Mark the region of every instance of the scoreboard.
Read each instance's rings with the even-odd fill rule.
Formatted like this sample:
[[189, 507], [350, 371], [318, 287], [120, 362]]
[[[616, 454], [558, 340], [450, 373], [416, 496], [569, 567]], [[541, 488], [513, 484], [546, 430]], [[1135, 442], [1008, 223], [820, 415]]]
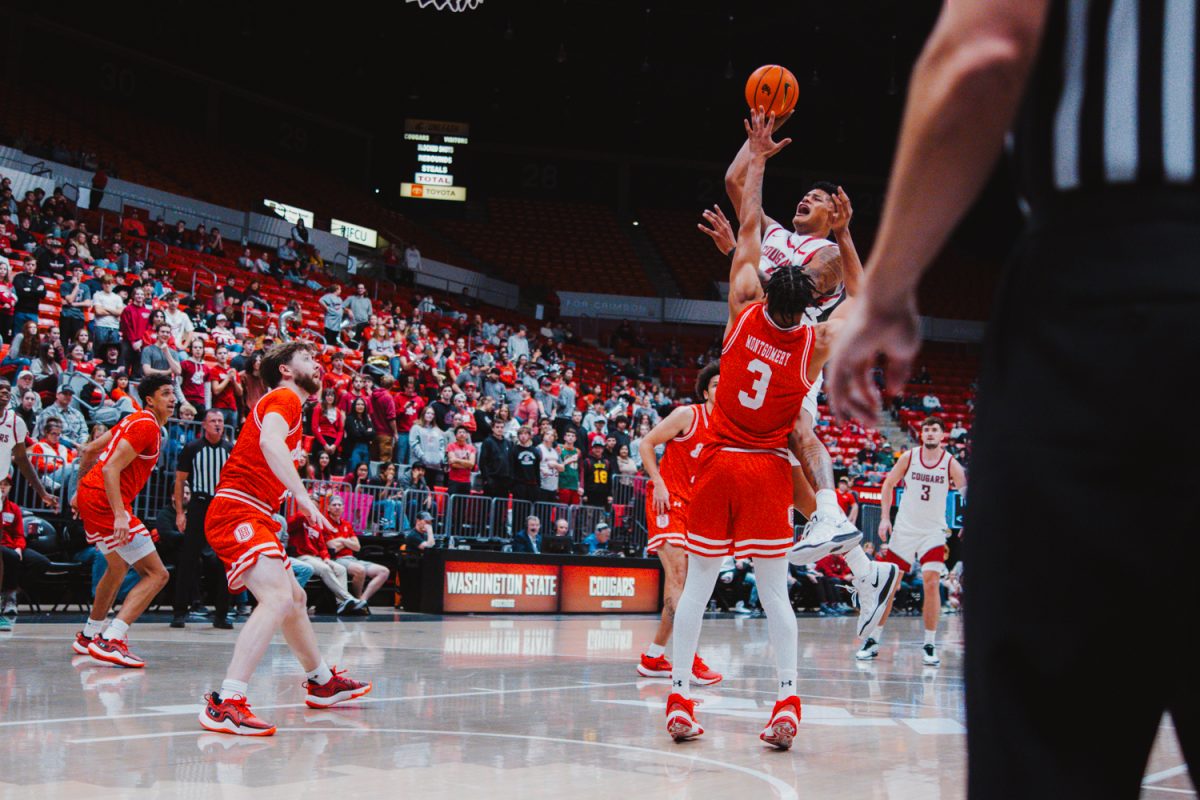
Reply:
[[465, 123], [419, 119], [405, 119], [404, 149], [411, 156], [404, 174], [411, 179], [401, 183], [400, 195], [407, 198], [458, 201], [466, 201], [465, 170], [465, 151], [469, 141], [469, 125]]

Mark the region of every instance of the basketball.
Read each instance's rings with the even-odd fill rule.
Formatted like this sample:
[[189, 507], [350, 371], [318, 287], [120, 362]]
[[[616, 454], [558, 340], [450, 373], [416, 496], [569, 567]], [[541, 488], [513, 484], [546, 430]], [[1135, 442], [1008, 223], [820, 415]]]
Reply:
[[750, 76], [745, 87], [745, 98], [752, 111], [761, 105], [768, 113], [774, 112], [778, 117], [790, 111], [795, 107], [798, 96], [798, 85], [794, 75], [787, 68], [777, 65], [764, 65], [755, 70]]

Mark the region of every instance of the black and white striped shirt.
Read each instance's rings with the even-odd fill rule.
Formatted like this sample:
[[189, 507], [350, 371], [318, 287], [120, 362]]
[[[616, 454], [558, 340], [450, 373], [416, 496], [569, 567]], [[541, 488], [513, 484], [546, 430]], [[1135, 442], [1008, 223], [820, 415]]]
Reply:
[[1197, 190], [1197, 42], [1198, 30], [1197, 0], [1053, 0], [1038, 61], [1028, 88], [1023, 111], [1015, 130], [1015, 152], [1021, 193], [1034, 210], [1078, 193], [1082, 196], [1107, 187], [1132, 186], [1189, 193]]
[[177, 468], [178, 472], [187, 474], [190, 487], [193, 494], [202, 494], [211, 497], [215, 494], [221, 471], [228, 460], [232, 447], [223, 437], [217, 444], [212, 444], [202, 435], [184, 446], [180, 454]]

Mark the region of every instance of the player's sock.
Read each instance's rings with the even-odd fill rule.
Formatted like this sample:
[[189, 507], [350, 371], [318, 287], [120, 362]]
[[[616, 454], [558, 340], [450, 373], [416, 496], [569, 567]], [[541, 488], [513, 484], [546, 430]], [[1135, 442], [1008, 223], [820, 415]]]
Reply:
[[222, 683], [219, 693], [220, 697], [225, 700], [235, 699], [239, 698], [244, 699], [247, 697], [248, 686], [247, 682], [230, 679], [226, 678]]
[[724, 558], [693, 555], [688, 556], [688, 572], [683, 591], [677, 603], [674, 626], [672, 662], [672, 692], [690, 698], [690, 684], [694, 660], [704, 613], [713, 590]]
[[871, 561], [866, 555], [860, 545], [845, 555], [844, 557], [851, 571], [856, 578], [860, 578], [865, 576], [871, 571]]
[[93, 638], [101, 633], [104, 629], [107, 623], [107, 619], [94, 620], [89, 617], [85, 623], [83, 630], [83, 635], [88, 638]]
[[307, 673], [307, 679], [315, 685], [323, 685], [333, 678], [332, 673], [323, 658], [314, 670]]
[[936, 630], [926, 630], [924, 633], [924, 645], [936, 645]]
[[127, 639], [129, 629], [129, 625], [119, 618], [112, 621], [103, 634], [103, 638], [110, 640], [118, 639], [123, 640]]
[[656, 658], [665, 654], [665, 646], [653, 643], [646, 649], [646, 655], [651, 658]]
[[825, 489], [816, 492], [817, 512], [823, 515], [830, 515], [835, 518], [845, 515], [837, 501], [837, 496], [835, 491], [831, 489]]
[[788, 572], [788, 561], [784, 558], [755, 559], [754, 569], [760, 601], [766, 614], [769, 641], [776, 658], [778, 681], [777, 687], [779, 700], [798, 694], [796, 686], [798, 655], [798, 632], [796, 616], [789, 599], [787, 584]]

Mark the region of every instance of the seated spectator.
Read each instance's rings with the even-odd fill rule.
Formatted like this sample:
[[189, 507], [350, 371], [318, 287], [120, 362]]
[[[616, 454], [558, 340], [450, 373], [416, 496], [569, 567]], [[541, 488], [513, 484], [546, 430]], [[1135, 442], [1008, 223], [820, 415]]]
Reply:
[[298, 264], [299, 256], [295, 248], [296, 244], [294, 240], [290, 239], [277, 247], [276, 257], [281, 268], [288, 271], [294, 271]]
[[609, 554], [609, 547], [611, 539], [611, 529], [607, 522], [600, 521], [596, 527], [593, 533], [584, 538], [583, 543], [587, 548], [588, 555], [605, 555]]
[[214, 227], [208, 236], [206, 240], [203, 252], [220, 257], [225, 257], [225, 252], [223, 238], [219, 228]]
[[397, 535], [409, 526], [403, 507], [404, 489], [398, 477], [398, 466], [392, 462], [381, 466], [375, 484], [379, 487], [374, 504], [378, 511], [376, 518], [376, 526], [381, 535]]
[[541, 553], [540, 521], [538, 517], [531, 515], [526, 518], [526, 524], [524, 529], [514, 534], [511, 545], [511, 552], [535, 554]]
[[2, 615], [14, 617], [17, 613], [17, 589], [32, 587], [50, 566], [50, 561], [42, 554], [26, 547], [24, 520], [20, 507], [9, 498], [13, 483], [10, 477], [3, 475], [0, 479], [0, 555], [3, 567], [3, 578], [0, 587], [2, 594]]
[[433, 531], [433, 515], [428, 511], [422, 510], [416, 514], [414, 528], [405, 533], [405, 543], [409, 551], [423, 551], [437, 546]]
[[46, 421], [41, 439], [30, 448], [29, 455], [32, 464], [42, 477], [61, 480], [64, 469], [74, 461], [77, 454], [75, 450], [62, 443], [62, 421], [53, 418]]
[[925, 395], [922, 399], [921, 404], [923, 409], [929, 413], [934, 413], [940, 411], [942, 407], [940, 399], [934, 394], [930, 393]]
[[288, 521], [288, 550], [296, 560], [303, 562], [313, 569], [314, 573], [329, 589], [338, 601], [337, 613], [339, 616], [352, 613], [361, 614], [366, 608], [366, 603], [354, 598], [348, 590], [347, 573], [345, 566], [331, 560], [327, 542], [328, 534], [310, 524], [305, 517], [298, 515]]
[[62, 426], [61, 433], [62, 443], [75, 450], [88, 438], [87, 424], [81, 412], [74, 407], [73, 402], [75, 391], [69, 384], [63, 384], [58, 387], [55, 402], [41, 411], [37, 416], [33, 433], [35, 437], [43, 438], [47, 421], [51, 419], [59, 420]]
[[39, 345], [38, 356], [32, 361], [30, 368], [33, 372], [37, 381], [53, 379], [54, 384], [58, 382], [65, 369], [66, 362], [63, 344], [57, 337], [53, 338], [47, 336]]
[[0, 366], [8, 366], [12, 365], [23, 368], [30, 368], [34, 360], [38, 358], [41, 341], [41, 336], [38, 330], [38, 322], [32, 318], [23, 322], [13, 337], [8, 350]]
[[352, 592], [361, 601], [369, 606], [369, 600], [383, 585], [390, 576], [390, 570], [385, 566], [357, 558], [355, 554], [359, 552], [361, 547], [357, 534], [348, 520], [343, 518], [344, 502], [340, 495], [333, 495], [326, 506], [326, 516], [336, 530], [327, 539], [327, 547], [333, 554], [334, 561], [345, 568]]

